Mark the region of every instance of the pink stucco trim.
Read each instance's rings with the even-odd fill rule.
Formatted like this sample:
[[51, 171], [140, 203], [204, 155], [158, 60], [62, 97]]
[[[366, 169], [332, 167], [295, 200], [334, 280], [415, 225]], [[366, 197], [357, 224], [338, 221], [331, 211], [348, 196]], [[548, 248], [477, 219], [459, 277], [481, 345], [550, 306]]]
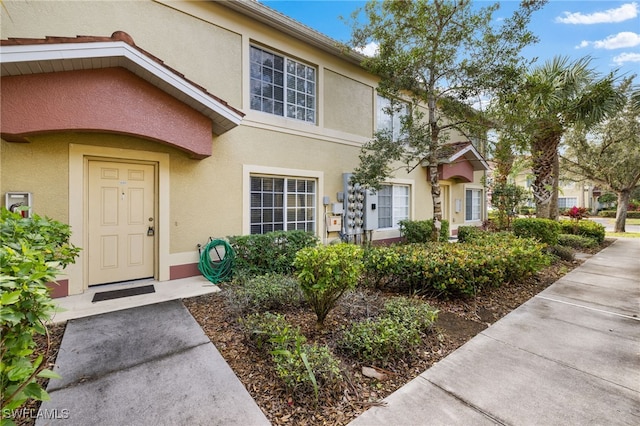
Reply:
[[197, 262], [192, 264], [174, 265], [170, 267], [170, 280], [174, 280], [184, 278], [201, 275], [201, 273], [198, 268]]
[[25, 141], [31, 135], [53, 132], [72, 131], [104, 132], [124, 134], [144, 138], [174, 146], [188, 153], [195, 158], [204, 158], [212, 155], [212, 121], [207, 117], [123, 68], [104, 68], [106, 69], [85, 70], [2, 77], [1, 120], [2, 138], [13, 141]]
[[454, 163], [439, 165], [440, 178], [444, 180], [449, 179], [455, 178], [464, 182], [472, 182], [474, 178], [474, 168], [468, 160], [460, 160]]
[[47, 287], [51, 290], [50, 294], [52, 298], [57, 298], [64, 297], [68, 296], [69, 292], [69, 279], [64, 279], [62, 280], [58, 280], [57, 282], [53, 282], [47, 283]]

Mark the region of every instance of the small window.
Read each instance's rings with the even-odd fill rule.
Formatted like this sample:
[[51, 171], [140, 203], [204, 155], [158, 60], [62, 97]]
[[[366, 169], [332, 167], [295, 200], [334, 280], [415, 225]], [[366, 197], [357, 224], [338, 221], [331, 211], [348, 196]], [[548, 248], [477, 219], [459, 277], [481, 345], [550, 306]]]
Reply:
[[250, 108], [256, 110], [276, 115], [295, 119], [315, 124], [316, 108], [316, 72], [314, 68], [296, 61], [253, 46], [250, 47]]
[[409, 190], [409, 186], [405, 185], [382, 185], [378, 193], [378, 228], [397, 228], [399, 221], [409, 219], [409, 205], [410, 201]]
[[303, 230], [316, 233], [316, 180], [300, 179], [285, 177], [273, 177], [251, 176], [250, 181], [250, 234], [261, 234], [273, 231], [284, 230]]
[[402, 118], [408, 114], [408, 105], [404, 103], [395, 102], [392, 109], [391, 101], [387, 98], [379, 95], [377, 97], [377, 131], [388, 131], [392, 136], [392, 141], [398, 141], [403, 137], [402, 128]]
[[465, 221], [478, 221], [482, 219], [482, 189], [467, 189], [465, 193]]

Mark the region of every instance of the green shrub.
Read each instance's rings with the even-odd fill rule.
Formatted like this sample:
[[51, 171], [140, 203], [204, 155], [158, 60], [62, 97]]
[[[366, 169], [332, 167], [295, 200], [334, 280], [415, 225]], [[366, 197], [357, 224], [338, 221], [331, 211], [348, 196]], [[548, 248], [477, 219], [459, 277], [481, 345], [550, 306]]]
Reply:
[[43, 355], [34, 353], [36, 346], [34, 339], [35, 334], [46, 334], [46, 325], [54, 311], [54, 306], [46, 283], [55, 281], [57, 275], [63, 267], [75, 261], [80, 250], [69, 243], [70, 229], [67, 225], [34, 214], [32, 218], [24, 218], [19, 214], [10, 212], [3, 208], [0, 213], [0, 329], [1, 343], [0, 384], [3, 418], [7, 412], [17, 408], [29, 399], [48, 400], [48, 395], [36, 381], [36, 377], [59, 378], [57, 374], [45, 368]]
[[599, 223], [588, 220], [582, 220], [577, 222], [568, 220], [564, 220], [560, 222], [562, 233], [578, 235], [594, 239], [599, 244], [603, 244], [605, 237], [605, 227]]
[[483, 232], [485, 232], [481, 228], [473, 226], [459, 226], [457, 232], [457, 238], [459, 242], [469, 242], [473, 240], [476, 236]]
[[339, 361], [335, 359], [326, 346], [310, 345], [306, 343], [306, 339], [297, 328], [293, 328], [282, 315], [268, 313], [252, 314], [245, 318], [242, 323], [250, 339], [255, 342], [258, 348], [270, 354], [275, 366], [278, 375], [283, 381], [289, 391], [307, 395], [313, 392], [317, 400], [321, 389], [334, 387], [342, 381], [342, 376], [339, 366]]
[[406, 288], [410, 292], [428, 293], [444, 297], [474, 295], [484, 287], [500, 285], [507, 282], [512, 282], [532, 274], [549, 263], [549, 257], [543, 252], [544, 245], [533, 239], [519, 238], [510, 233], [479, 233], [472, 242], [455, 244], [440, 243], [400, 245], [389, 247], [371, 247], [367, 249], [364, 259], [366, 279], [379, 286], [397, 286]]
[[559, 223], [550, 219], [530, 218], [518, 218], [513, 221], [513, 231], [515, 235], [521, 237], [534, 238], [543, 243], [549, 245], [553, 245], [557, 244], [559, 234], [561, 229]]
[[569, 247], [576, 249], [594, 248], [598, 246], [598, 242], [593, 238], [583, 236], [579, 235], [567, 234], [559, 234], [558, 243], [559, 245]]
[[251, 312], [261, 312], [280, 309], [286, 306], [300, 306], [304, 301], [304, 297], [297, 280], [291, 276], [271, 273], [244, 279], [236, 279], [224, 290], [227, 300], [232, 308], [242, 315]]
[[350, 244], [343, 243], [334, 245], [304, 248], [297, 253], [294, 264], [298, 272], [298, 279], [306, 299], [316, 313], [318, 324], [322, 325], [327, 315], [334, 307], [340, 297], [347, 291], [355, 288], [363, 268], [362, 259], [363, 250], [358, 246]]
[[236, 254], [235, 265], [235, 274], [261, 275], [269, 273], [290, 274], [294, 272], [293, 262], [297, 251], [303, 248], [317, 246], [318, 238], [312, 233], [297, 230], [295, 231], [277, 231], [264, 234], [237, 236], [228, 237], [229, 242]]
[[398, 297], [389, 300], [385, 305], [384, 311], [378, 318], [365, 320], [355, 323], [345, 330], [338, 344], [343, 351], [363, 361], [385, 365], [388, 361], [407, 357], [422, 344], [422, 334], [430, 329], [437, 316], [437, 311], [433, 309], [427, 304], [418, 300]]
[[[425, 243], [431, 241], [431, 235], [433, 228], [433, 219], [419, 221], [411, 220], [401, 220], [399, 223], [401, 236], [405, 238], [406, 243]], [[444, 242], [448, 241], [449, 237], [449, 222], [445, 220], [441, 220], [441, 227], [439, 235], [439, 241]]]
[[[598, 216], [609, 218], [615, 218], [617, 214], [617, 210], [603, 210], [598, 213]], [[640, 211], [629, 211], [628, 209], [627, 214], [627, 218], [631, 219], [632, 218], [636, 219], [640, 219]]]
[[547, 247], [550, 254], [559, 258], [566, 261], [570, 261], [574, 260], [574, 255], [575, 255], [574, 251], [571, 247], [567, 247], [559, 244]]

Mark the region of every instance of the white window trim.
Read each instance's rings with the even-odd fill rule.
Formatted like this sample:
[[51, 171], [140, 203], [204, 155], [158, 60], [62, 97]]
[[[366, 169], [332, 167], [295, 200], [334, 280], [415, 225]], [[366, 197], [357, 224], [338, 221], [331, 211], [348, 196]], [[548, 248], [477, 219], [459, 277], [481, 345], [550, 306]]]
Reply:
[[[375, 110], [374, 114], [375, 120], [375, 133], [386, 129], [380, 129], [380, 123], [378, 119], [379, 111], [381, 112], [382, 105], [381, 107], [379, 100], [381, 98], [387, 100], [391, 105], [391, 99], [387, 98], [376, 91], [375, 96]], [[396, 132], [394, 128], [392, 128], [392, 137], [393, 141], [400, 140], [402, 136], [401, 132], [402, 130], [402, 126], [399, 122], [400, 128], [396, 130], [398, 134], [397, 140], [394, 136]], [[409, 104], [405, 101], [401, 99], [395, 99], [395, 102], [401, 103], [405, 106], [406, 110], [406, 114], [409, 114]], [[395, 118], [399, 121], [401, 116], [399, 112], [391, 115], [391, 122], [393, 127]]]
[[315, 171], [273, 167], [254, 165], [243, 165], [243, 181], [242, 186], [243, 196], [242, 217], [242, 231], [243, 235], [250, 235], [250, 209], [251, 204], [250, 197], [250, 192], [251, 188], [250, 183], [252, 175], [262, 175], [287, 178], [300, 178], [315, 179], [317, 182], [316, 197], [316, 226], [315, 233], [318, 237], [324, 235], [324, 229], [325, 225], [321, 212], [321, 197], [324, 192], [324, 172], [320, 171]]
[[[487, 199], [486, 198], [485, 188], [480, 185], [465, 185], [464, 190], [464, 195], [463, 199], [465, 200], [464, 207], [462, 211], [464, 218], [464, 223], [480, 223], [484, 220], [486, 209], [485, 203], [482, 201]], [[466, 220], [466, 191], [469, 190], [481, 190], [480, 211], [480, 219], [474, 220]]]
[[[408, 179], [394, 178], [381, 183], [387, 185], [408, 185], [410, 189], [409, 212], [409, 219], [414, 220], [416, 216], [415, 214], [416, 198], [416, 184], [414, 179]], [[379, 228], [373, 231], [373, 240], [381, 240], [400, 237], [400, 233], [399, 228]]]

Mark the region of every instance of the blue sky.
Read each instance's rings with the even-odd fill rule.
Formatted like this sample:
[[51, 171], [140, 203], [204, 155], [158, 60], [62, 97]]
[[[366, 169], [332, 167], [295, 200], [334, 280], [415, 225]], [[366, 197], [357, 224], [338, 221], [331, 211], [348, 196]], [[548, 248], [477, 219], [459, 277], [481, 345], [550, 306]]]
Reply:
[[[538, 65], [555, 56], [567, 56], [575, 60], [588, 55], [593, 58], [592, 66], [602, 73], [607, 73], [619, 67], [621, 74], [640, 74], [640, 0], [624, 1], [606, 0], [594, 1], [552, 0], [533, 16], [530, 28], [540, 39], [539, 43], [526, 49], [523, 53], [528, 57], [538, 57]], [[363, 6], [366, 2], [353, 0], [260, 0], [263, 4], [339, 41], [346, 42], [350, 37], [350, 29], [339, 17], [348, 18], [353, 11]], [[519, 0], [500, 1], [502, 7], [493, 15], [496, 20], [509, 16], [519, 6]], [[493, 1], [475, 0], [478, 5], [495, 3]]]

